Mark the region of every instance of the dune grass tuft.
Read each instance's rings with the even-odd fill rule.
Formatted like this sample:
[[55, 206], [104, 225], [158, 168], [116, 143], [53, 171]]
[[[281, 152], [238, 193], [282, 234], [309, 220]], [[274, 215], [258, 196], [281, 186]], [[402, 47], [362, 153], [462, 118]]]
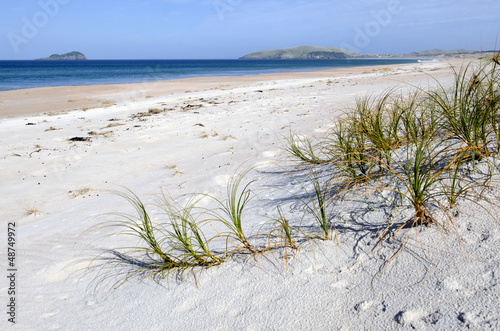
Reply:
[[294, 233], [297, 229], [293, 228], [289, 223], [286, 217], [284, 216], [281, 208], [277, 207], [278, 212], [280, 216], [275, 220], [273, 228], [269, 233], [269, 239], [278, 239], [280, 247], [288, 247], [296, 251], [298, 248]]
[[[459, 71], [454, 71], [454, 84], [449, 88], [440, 84], [434, 89], [418, 88], [399, 94], [390, 89], [379, 96], [371, 95], [357, 99], [355, 108], [346, 110], [344, 117], [338, 120], [331, 133], [320, 145], [328, 152], [331, 163], [336, 169], [331, 181], [344, 184], [341, 188], [345, 191], [356, 192], [365, 196], [368, 186], [372, 192], [389, 191], [397, 197], [398, 204], [391, 206], [396, 209], [412, 208], [413, 213], [403, 219], [391, 217], [382, 229], [379, 239], [386, 239], [388, 231], [394, 234], [405, 228], [435, 225], [446, 232], [454, 227], [452, 209], [461, 201], [470, 201], [477, 204], [494, 204], [498, 201], [492, 192], [491, 179], [496, 170], [490, 157], [497, 157], [500, 150], [500, 77], [498, 63], [491, 61], [474, 68], [470, 65]], [[314, 162], [294, 151], [294, 141], [289, 140], [289, 151], [291, 155], [309, 165], [314, 167]], [[475, 163], [485, 160], [487, 170], [482, 173], [475, 170]], [[388, 215], [400, 215], [395, 210]]]
[[241, 174], [231, 177], [227, 186], [227, 196], [225, 200], [220, 200], [215, 197], [211, 197], [218, 203], [219, 207], [217, 211], [212, 212], [213, 217], [213, 221], [223, 224], [228, 231], [222, 235], [226, 238], [227, 242], [234, 246], [233, 250], [236, 251], [243, 249], [255, 254], [260, 252], [260, 250], [251, 244], [243, 229], [243, 215], [245, 209], [252, 197], [252, 192], [249, 188], [252, 182], [249, 182], [242, 187], [241, 187], [244, 176], [248, 173], [249, 169]]
[[194, 266], [196, 265], [205, 267], [215, 265], [222, 262], [222, 258], [213, 253], [209, 247], [210, 238], [207, 240], [200, 227], [200, 223], [195, 219], [193, 210], [196, 206], [196, 201], [190, 199], [185, 206], [180, 206], [172, 199], [170, 199], [163, 195], [161, 205], [170, 220], [171, 230], [169, 230], [168, 235], [173, 244], [174, 249], [182, 253], [177, 257], [187, 265]]

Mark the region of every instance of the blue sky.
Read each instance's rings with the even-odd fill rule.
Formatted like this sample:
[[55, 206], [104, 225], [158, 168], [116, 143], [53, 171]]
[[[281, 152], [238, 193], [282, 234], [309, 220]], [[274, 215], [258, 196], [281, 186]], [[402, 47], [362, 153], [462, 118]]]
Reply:
[[334, 46], [348, 48], [359, 53], [405, 53], [433, 48], [452, 49], [461, 48], [478, 50], [500, 48], [500, 37], [497, 44], [497, 37], [500, 33], [500, 0], [450, 0], [442, 1], [420, 0], [358, 0], [354, 1], [320, 0], [98, 0], [26, 0], [10, 1], [2, 0], [0, 4], [0, 59], [32, 59], [75, 50], [83, 52], [90, 59], [225, 59], [236, 58], [254, 51], [305, 45], [318, 46]]

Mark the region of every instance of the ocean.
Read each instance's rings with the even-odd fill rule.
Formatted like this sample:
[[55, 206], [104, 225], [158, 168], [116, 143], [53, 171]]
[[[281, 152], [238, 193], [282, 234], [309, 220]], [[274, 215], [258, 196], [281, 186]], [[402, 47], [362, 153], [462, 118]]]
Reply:
[[418, 60], [398, 59], [353, 59], [349, 60], [98, 60], [76, 61], [0, 61], [0, 91], [41, 87], [60, 86], [73, 86], [107, 84], [148, 82], [193, 77], [220, 76], [240, 76], [287, 72], [313, 71], [327, 69], [390, 64], [414, 63]]

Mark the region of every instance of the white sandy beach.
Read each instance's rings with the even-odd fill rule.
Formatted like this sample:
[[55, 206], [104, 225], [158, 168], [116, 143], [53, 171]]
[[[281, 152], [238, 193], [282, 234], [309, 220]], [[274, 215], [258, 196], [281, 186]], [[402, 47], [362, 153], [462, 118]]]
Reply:
[[[456, 224], [457, 233], [446, 235], [432, 227], [419, 229], [417, 237], [382, 273], [374, 277], [398, 243], [388, 242], [373, 251], [373, 229], [384, 216], [377, 210], [362, 215], [334, 240], [305, 243], [294, 258], [286, 261], [270, 253], [257, 258], [234, 257], [221, 265], [204, 271], [179, 282], [172, 278], [161, 281], [130, 279], [113, 292], [111, 285], [124, 276], [111, 272], [107, 281], [96, 280], [96, 269], [88, 269], [91, 260], [104, 250], [135, 244], [138, 240], [125, 236], [102, 237], [112, 229], [94, 229], [98, 225], [117, 218], [107, 213], [134, 211], [131, 205], [111, 191], [130, 189], [146, 203], [153, 215], [160, 211], [154, 205], [155, 197], [163, 191], [175, 197], [188, 193], [206, 193], [225, 199], [227, 180], [239, 170], [255, 167], [247, 176], [256, 194], [251, 201], [244, 227], [250, 233], [258, 232], [263, 223], [276, 216], [276, 207], [280, 205], [293, 225], [301, 223], [302, 212], [290, 192], [300, 194], [301, 187], [289, 174], [295, 166], [283, 149], [290, 130], [310, 137], [324, 134], [344, 108], [353, 105], [356, 97], [393, 88], [407, 90], [410, 85], [423, 87], [435, 84], [434, 77], [444, 84], [452, 82], [451, 71], [447, 62], [424, 63], [247, 77], [198, 78], [139, 84], [50, 88], [0, 92], [0, 181], [2, 222], [0, 253], [4, 274], [0, 287], [1, 303], [5, 311], [0, 321], [5, 330], [12, 327], [8, 321], [7, 224], [16, 222], [16, 324], [11, 329], [26, 330], [385, 330], [399, 329], [476, 330], [500, 329], [500, 225], [474, 203], [460, 203]], [[68, 141], [74, 137], [89, 138], [85, 141]], [[152, 108], [162, 112], [144, 116]]]

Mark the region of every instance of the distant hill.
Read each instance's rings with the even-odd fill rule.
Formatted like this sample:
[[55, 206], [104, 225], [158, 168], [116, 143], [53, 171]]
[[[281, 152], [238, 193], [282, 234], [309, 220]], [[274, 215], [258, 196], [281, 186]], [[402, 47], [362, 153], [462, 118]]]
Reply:
[[75, 51], [64, 54], [52, 54], [50, 57], [38, 59], [39, 60], [87, 60], [86, 56], [83, 54], [79, 52]]
[[358, 54], [338, 47], [324, 47], [302, 46], [297, 47], [287, 48], [272, 50], [267, 50], [250, 53], [240, 58], [241, 59], [342, 59], [355, 57]]
[[410, 54], [359, 54], [337, 47], [323, 47], [302, 46], [298, 47], [286, 48], [280, 49], [259, 51], [248, 54], [239, 59], [403, 59], [426, 58], [460, 58], [465, 56], [481, 54], [486, 52], [481, 52], [472, 50], [458, 49], [446, 51], [441, 49], [432, 49], [409, 53]]
[[473, 50], [459, 49], [451, 50], [447, 51], [440, 49], [428, 49], [430, 50], [426, 50], [417, 52], [413, 52], [410, 54], [415, 55], [433, 55], [452, 54], [461, 54], [472, 53], [476, 53], [478, 52]]

